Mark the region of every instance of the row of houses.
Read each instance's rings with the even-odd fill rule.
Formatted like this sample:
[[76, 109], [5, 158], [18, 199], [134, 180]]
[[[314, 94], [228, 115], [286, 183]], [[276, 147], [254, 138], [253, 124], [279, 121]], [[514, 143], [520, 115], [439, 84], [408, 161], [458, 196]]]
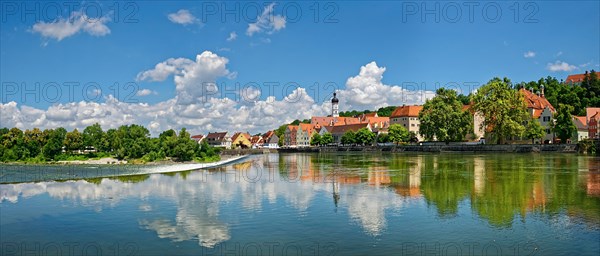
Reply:
[[[419, 128], [420, 124], [418, 116], [423, 107], [418, 105], [404, 105], [396, 108], [393, 112], [390, 117], [379, 117], [376, 112], [363, 114], [355, 117], [340, 117], [338, 114], [339, 100], [334, 92], [331, 116], [319, 116], [311, 117], [311, 123], [302, 123], [298, 125], [288, 125], [285, 134], [283, 146], [288, 147], [306, 147], [310, 146], [310, 139], [316, 133], [323, 135], [327, 133], [333, 134], [334, 144], [340, 144], [342, 136], [347, 132], [351, 131], [356, 132], [361, 129], [365, 128], [378, 135], [388, 133], [388, 129], [390, 125], [397, 124], [401, 125], [409, 131], [414, 133], [420, 141], [424, 139], [419, 132]], [[483, 135], [483, 131], [479, 128], [482, 121], [482, 117], [472, 112], [473, 120], [476, 125], [473, 131], [468, 137], [478, 141]], [[469, 106], [464, 106], [463, 111], [471, 111]]]
[[[339, 144], [344, 133], [351, 131], [355, 132], [364, 127], [377, 134], [386, 133], [390, 125], [395, 124], [403, 125], [408, 131], [414, 133], [419, 141], [424, 141], [423, 137], [419, 132], [420, 125], [419, 114], [424, 107], [420, 105], [404, 105], [396, 108], [389, 117], [380, 117], [375, 113], [369, 113], [354, 117], [340, 117], [338, 113], [339, 101], [334, 92], [331, 115], [326, 117], [312, 117], [309, 124], [289, 125], [286, 129], [283, 146], [288, 147], [310, 147], [310, 138], [316, 133], [322, 134], [331, 133], [334, 139], [334, 143]], [[540, 91], [535, 92], [532, 88], [520, 88], [519, 93], [523, 96], [529, 115], [534, 119], [538, 120], [545, 132], [543, 137], [534, 141], [534, 143], [554, 143], [557, 139], [552, 127], [556, 110], [545, 96], [543, 85]], [[574, 142], [589, 138], [600, 138], [600, 131], [598, 124], [600, 120], [600, 108], [588, 108], [585, 116], [572, 116], [578, 130], [570, 142]], [[462, 111], [469, 111], [473, 119], [473, 130], [467, 136], [468, 141], [480, 141], [485, 140], [486, 133], [482, 125], [484, 118], [481, 114], [474, 111], [470, 105], [464, 105]], [[531, 143], [530, 140], [520, 137], [506, 138], [511, 143]], [[568, 81], [572, 83], [580, 83], [585, 74], [569, 76]]]
[[225, 131], [226, 132], [211, 132], [206, 135], [195, 135], [190, 137], [199, 143], [201, 143], [205, 140], [210, 146], [228, 149], [234, 149], [238, 148], [242, 149], [251, 148], [279, 148], [278, 144], [279, 138], [274, 131], [269, 131], [261, 135], [256, 135], [252, 136], [246, 132], [238, 132], [231, 134]]

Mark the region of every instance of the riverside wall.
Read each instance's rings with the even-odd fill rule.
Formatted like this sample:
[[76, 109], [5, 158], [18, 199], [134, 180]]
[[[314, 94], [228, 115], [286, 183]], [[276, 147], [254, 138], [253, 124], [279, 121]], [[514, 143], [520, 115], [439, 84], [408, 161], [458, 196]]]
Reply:
[[354, 151], [359, 152], [432, 152], [436, 153], [443, 152], [462, 152], [483, 153], [487, 152], [492, 153], [530, 153], [537, 152], [542, 153], [546, 152], [563, 153], [578, 153], [578, 144], [538, 144], [498, 145], [480, 144], [478, 145], [420, 145], [376, 146], [348, 146], [299, 148], [282, 148], [278, 149], [278, 152], [287, 152], [291, 153], [296, 152], [350, 152]]

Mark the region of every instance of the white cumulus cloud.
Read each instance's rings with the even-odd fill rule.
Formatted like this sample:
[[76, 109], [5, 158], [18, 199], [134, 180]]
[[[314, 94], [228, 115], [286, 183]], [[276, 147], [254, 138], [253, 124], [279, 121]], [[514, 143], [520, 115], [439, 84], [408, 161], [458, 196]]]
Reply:
[[106, 24], [111, 20], [107, 15], [99, 18], [91, 18], [81, 11], [74, 11], [68, 19], [60, 18], [52, 22], [46, 23], [48, 22], [41, 21], [34, 24], [31, 30], [32, 32], [41, 34], [44, 38], [52, 38], [60, 41], [66, 38], [74, 35], [82, 31], [93, 36], [105, 36], [111, 32]]
[[172, 22], [177, 24], [186, 25], [192, 24], [198, 22], [198, 20], [195, 16], [191, 14], [189, 10], [183, 9], [181, 9], [175, 13], [172, 13], [168, 14], [168, 19]]
[[282, 29], [286, 27], [286, 20], [284, 16], [278, 15], [274, 15], [273, 11], [275, 4], [274, 2], [266, 7], [261, 14], [257, 19], [255, 23], [250, 23], [247, 28], [246, 33], [248, 36], [252, 36], [257, 33], [261, 33], [264, 32], [268, 34], [271, 34]]
[[563, 71], [564, 72], [568, 72], [577, 69], [577, 67], [566, 62], [560, 61], [557, 60], [556, 62], [547, 64], [547, 69], [553, 72]]
[[[356, 109], [375, 109], [391, 105], [414, 104], [422, 104], [425, 100], [434, 97], [436, 92], [423, 90], [416, 88], [406, 88], [396, 85], [387, 85], [382, 82], [383, 74], [386, 70], [386, 67], [379, 67], [376, 62], [371, 62], [366, 65], [361, 67], [358, 75], [347, 79], [346, 85], [346, 89], [338, 92], [344, 104], [343, 106], [340, 99], [340, 107], [347, 110]], [[412, 84], [407, 84], [407, 87], [412, 87]]]

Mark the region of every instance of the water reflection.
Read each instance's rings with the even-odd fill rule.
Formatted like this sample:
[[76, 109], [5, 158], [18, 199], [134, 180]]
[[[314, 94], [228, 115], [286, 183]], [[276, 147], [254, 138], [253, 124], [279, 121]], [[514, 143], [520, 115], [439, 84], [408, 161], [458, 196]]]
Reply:
[[[474, 214], [494, 227], [509, 228], [518, 220], [524, 221], [532, 213], [544, 215], [550, 220], [558, 216], [567, 217], [597, 229], [600, 225], [600, 174], [598, 158], [567, 155], [473, 155], [429, 154], [425, 155], [353, 154], [270, 154], [253, 158], [249, 161], [208, 171], [191, 171], [172, 174], [159, 174], [97, 179], [0, 185], [1, 204], [14, 204], [44, 194], [58, 200], [70, 202], [99, 211], [121, 204], [124, 200], [135, 199], [140, 211], [139, 226], [144, 230], [155, 233], [160, 238], [175, 241], [197, 241], [200, 246], [211, 248], [232, 238], [232, 219], [223, 216], [222, 208], [228, 205], [239, 205], [240, 211], [257, 212], [281, 200], [300, 214], [306, 214], [322, 195], [327, 195], [333, 214], [344, 215], [371, 237], [384, 234], [389, 225], [390, 211], [399, 214], [413, 202], [423, 202], [441, 218], [445, 219], [458, 217], [461, 207], [468, 205]], [[166, 201], [173, 205], [174, 215], [169, 215], [153, 202], [158, 199]]]

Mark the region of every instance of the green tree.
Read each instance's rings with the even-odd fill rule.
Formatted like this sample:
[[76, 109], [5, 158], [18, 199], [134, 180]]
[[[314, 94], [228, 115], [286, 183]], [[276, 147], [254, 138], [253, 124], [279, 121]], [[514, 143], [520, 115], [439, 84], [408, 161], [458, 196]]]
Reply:
[[436, 96], [429, 100], [424, 104], [423, 109], [419, 114], [419, 118], [420, 122], [419, 131], [427, 140], [435, 140], [448, 142], [453, 141], [462, 141], [472, 128], [472, 118], [470, 112], [462, 110], [463, 105], [458, 99], [456, 91], [450, 89], [440, 88], [436, 91]]
[[173, 129], [169, 129], [169, 130], [162, 132], [159, 136], [159, 138], [161, 149], [167, 157], [173, 157], [174, 155], [174, 150], [177, 144], [178, 139], [176, 133]]
[[97, 150], [101, 150], [103, 147], [103, 141], [104, 133], [101, 127], [98, 123], [96, 123], [92, 125], [85, 128], [83, 132], [83, 143], [84, 147], [93, 147]]
[[511, 88], [510, 81], [506, 77], [503, 81], [498, 78], [494, 78], [485, 85], [478, 89], [477, 93], [473, 96], [474, 104], [473, 109], [483, 115], [484, 119], [482, 123], [483, 127], [487, 128], [496, 140], [498, 144], [504, 144], [507, 137], [520, 136], [524, 130], [523, 122], [527, 119], [528, 116], [524, 99], [522, 94]]
[[115, 156], [119, 159], [130, 158], [140, 158], [149, 152], [148, 150], [149, 132], [145, 127], [138, 125], [133, 124], [128, 126], [124, 125], [120, 126], [114, 133], [113, 144]]
[[387, 107], [383, 107], [378, 109], [377, 111], [377, 115], [381, 117], [387, 117], [391, 116], [392, 112], [398, 107], [394, 106], [389, 106]]
[[320, 134], [318, 133], [314, 133], [310, 140], [310, 145], [314, 145], [313, 146], [317, 145], [321, 145], [322, 143], [322, 138]]
[[559, 104], [559, 107], [557, 112], [555, 115], [556, 122], [553, 127], [553, 131], [557, 134], [557, 136], [561, 141], [561, 143], [566, 143], [568, 139], [570, 139], [577, 130], [572, 118], [571, 113], [574, 107], [567, 105], [563, 104]]
[[16, 146], [23, 141], [23, 131], [18, 128], [14, 127], [15, 128], [11, 128], [8, 132], [3, 135], [3, 146], [6, 148], [11, 148]]
[[533, 119], [531, 120], [530, 120], [525, 128], [524, 137], [532, 140], [532, 144], [533, 144], [535, 139], [540, 139], [544, 137], [545, 133], [545, 131], [537, 119]]
[[351, 144], [352, 144], [356, 143], [356, 139], [355, 132], [351, 130], [350, 130], [346, 132], [345, 132], [341, 138], [341, 143], [346, 145]]
[[472, 94], [467, 95], [461, 94], [460, 93], [457, 97], [458, 100], [464, 105], [468, 105], [472, 102], [471, 101]]
[[371, 131], [367, 128], [362, 128], [358, 130], [355, 135], [355, 139], [356, 143], [363, 144], [361, 145], [366, 145], [370, 144], [375, 140], [376, 134]]
[[334, 139], [331, 133], [327, 132], [328, 133], [323, 134], [323, 136], [321, 136], [321, 145], [325, 145], [332, 144], [334, 141]]
[[67, 132], [63, 143], [67, 151], [70, 153], [75, 150], [80, 150], [83, 146], [83, 138], [81, 133], [76, 129], [72, 130], [74, 131], [68, 132]]
[[397, 124], [392, 124], [388, 129], [389, 140], [397, 144], [404, 142], [407, 142], [409, 139], [409, 133], [407, 129], [401, 125]]
[[44, 144], [44, 139], [42, 131], [37, 128], [35, 128], [31, 130], [26, 130], [24, 133], [24, 144], [27, 151], [29, 157], [34, 157], [40, 154], [41, 150], [45, 143]]
[[199, 145], [195, 141], [190, 138], [190, 134], [187, 132], [185, 128], [182, 128], [178, 136], [176, 145], [174, 149], [174, 156], [180, 161], [188, 161], [192, 160], [194, 156], [198, 149]]
[[286, 124], [279, 126], [274, 132], [278, 137], [279, 138], [278, 143], [279, 146], [281, 146], [283, 145], [285, 132], [287, 128], [288, 125]]
[[57, 155], [61, 154], [63, 145], [64, 137], [62, 132], [63, 131], [58, 129], [56, 130], [47, 130], [48, 135], [48, 139], [47, 143], [43, 146], [42, 153], [45, 159], [48, 160], [54, 160]]
[[377, 137], [377, 142], [380, 143], [385, 143], [390, 142], [390, 138], [389, 135], [384, 133], [385, 134], [379, 134]]

